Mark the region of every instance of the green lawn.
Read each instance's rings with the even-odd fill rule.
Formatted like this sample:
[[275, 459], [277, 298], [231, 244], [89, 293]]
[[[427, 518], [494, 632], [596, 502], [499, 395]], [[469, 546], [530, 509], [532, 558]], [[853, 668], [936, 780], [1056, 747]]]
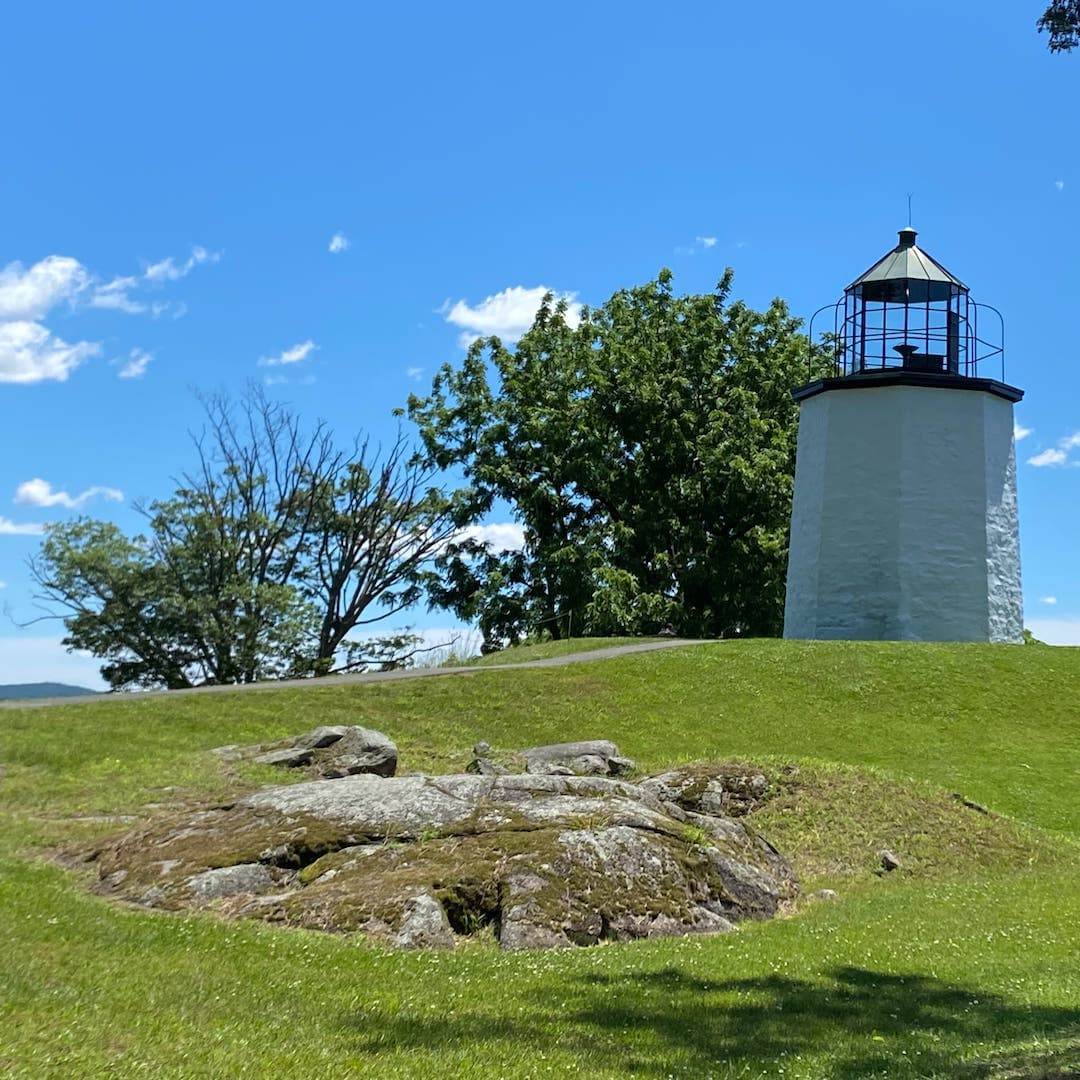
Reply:
[[[154, 699], [0, 711], [0, 919], [5, 945], [0, 971], [0, 1075], [16, 1077], [637, 1076], [650, 1077], [1063, 1077], [1080, 1075], [1080, 649], [740, 641], [669, 650], [562, 668], [498, 671], [378, 684]], [[504, 748], [586, 737], [611, 737], [647, 771], [684, 761], [715, 759], [799, 764], [799, 772], [761, 818], [760, 827], [795, 858], [810, 889], [828, 883], [841, 894], [834, 902], [807, 900], [794, 916], [722, 936], [548, 953], [506, 954], [475, 945], [450, 954], [387, 954], [352, 940], [201, 916], [181, 918], [112, 907], [84, 891], [85, 872], [60, 869], [45, 853], [82, 850], [123, 825], [103, 818], [219, 798], [276, 774], [247, 767], [237, 776], [206, 750], [226, 742], [254, 742], [337, 721], [374, 725], [397, 739], [405, 769], [458, 769], [480, 738]], [[883, 878], [872, 873], [876, 847], [893, 846], [905, 869]], [[991, 816], [963, 806], [954, 791], [992, 810]]]

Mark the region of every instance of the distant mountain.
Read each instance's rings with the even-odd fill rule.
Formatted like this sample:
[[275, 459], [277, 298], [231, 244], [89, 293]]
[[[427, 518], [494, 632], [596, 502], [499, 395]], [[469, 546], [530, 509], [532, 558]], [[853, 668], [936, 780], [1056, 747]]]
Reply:
[[75, 696], [96, 694], [98, 691], [62, 683], [48, 682], [38, 682], [40, 683], [0, 685], [0, 700]]

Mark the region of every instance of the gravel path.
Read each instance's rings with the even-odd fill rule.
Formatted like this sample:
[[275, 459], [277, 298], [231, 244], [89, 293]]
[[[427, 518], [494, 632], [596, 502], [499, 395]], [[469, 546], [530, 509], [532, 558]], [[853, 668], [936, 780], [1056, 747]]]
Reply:
[[490, 672], [539, 667], [557, 667], [670, 648], [707, 644], [711, 639], [700, 640], [671, 638], [666, 640], [621, 645], [541, 659], [486, 666], [464, 666], [410, 669], [370, 673], [333, 675], [315, 679], [275, 680], [250, 684], [211, 685], [180, 690], [156, 690], [62, 697], [0, 700], [0, 708], [26, 708], [78, 704], [107, 700], [142, 700], [155, 697], [227, 692], [254, 692], [290, 688], [307, 689], [339, 685], [358, 685], [407, 679], [486, 674]]

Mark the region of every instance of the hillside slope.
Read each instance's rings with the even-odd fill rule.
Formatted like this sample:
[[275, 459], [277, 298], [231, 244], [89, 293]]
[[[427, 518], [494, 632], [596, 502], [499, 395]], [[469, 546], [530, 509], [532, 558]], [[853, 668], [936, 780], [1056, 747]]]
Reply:
[[[1080, 649], [741, 641], [540, 670], [487, 671], [405, 682], [123, 701], [5, 711], [0, 730], [0, 919], [10, 932], [9, 961], [0, 971], [5, 1021], [0, 1038], [0, 1071], [13, 1076], [370, 1075], [391, 1076], [620, 1076], [975, 1077], [1066, 1076], [1080, 1057], [1080, 845]], [[477, 945], [451, 954], [384, 954], [340, 938], [204, 917], [168, 918], [115, 908], [86, 894], [79, 875], [41, 861], [48, 851], [76, 852], [148, 815], [229, 798], [239, 789], [281, 778], [266, 768], [232, 772], [209, 748], [276, 738], [321, 723], [363, 723], [396, 739], [405, 769], [458, 771], [480, 738], [502, 748], [590, 736], [611, 738], [646, 771], [694, 760], [739, 760], [800, 767], [761, 824], [799, 860], [807, 885], [834, 884], [841, 898], [830, 903], [805, 901], [796, 916], [719, 937], [553, 953], [507, 955]], [[884, 837], [901, 849], [902, 873], [874, 875], [874, 852]], [[989, 817], [967, 808], [953, 793], [990, 809]]]

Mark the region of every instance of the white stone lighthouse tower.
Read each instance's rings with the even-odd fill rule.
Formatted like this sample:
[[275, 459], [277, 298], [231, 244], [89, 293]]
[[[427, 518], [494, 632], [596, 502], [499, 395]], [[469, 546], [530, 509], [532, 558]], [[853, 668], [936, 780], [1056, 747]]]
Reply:
[[967, 287], [916, 245], [914, 229], [901, 229], [898, 245], [849, 286], [834, 310], [837, 351], [834, 371], [793, 391], [800, 413], [784, 629], [785, 638], [1021, 643], [1023, 631], [1012, 406], [1024, 392], [1004, 382], [1001, 319], [996, 310], [970, 301]]

